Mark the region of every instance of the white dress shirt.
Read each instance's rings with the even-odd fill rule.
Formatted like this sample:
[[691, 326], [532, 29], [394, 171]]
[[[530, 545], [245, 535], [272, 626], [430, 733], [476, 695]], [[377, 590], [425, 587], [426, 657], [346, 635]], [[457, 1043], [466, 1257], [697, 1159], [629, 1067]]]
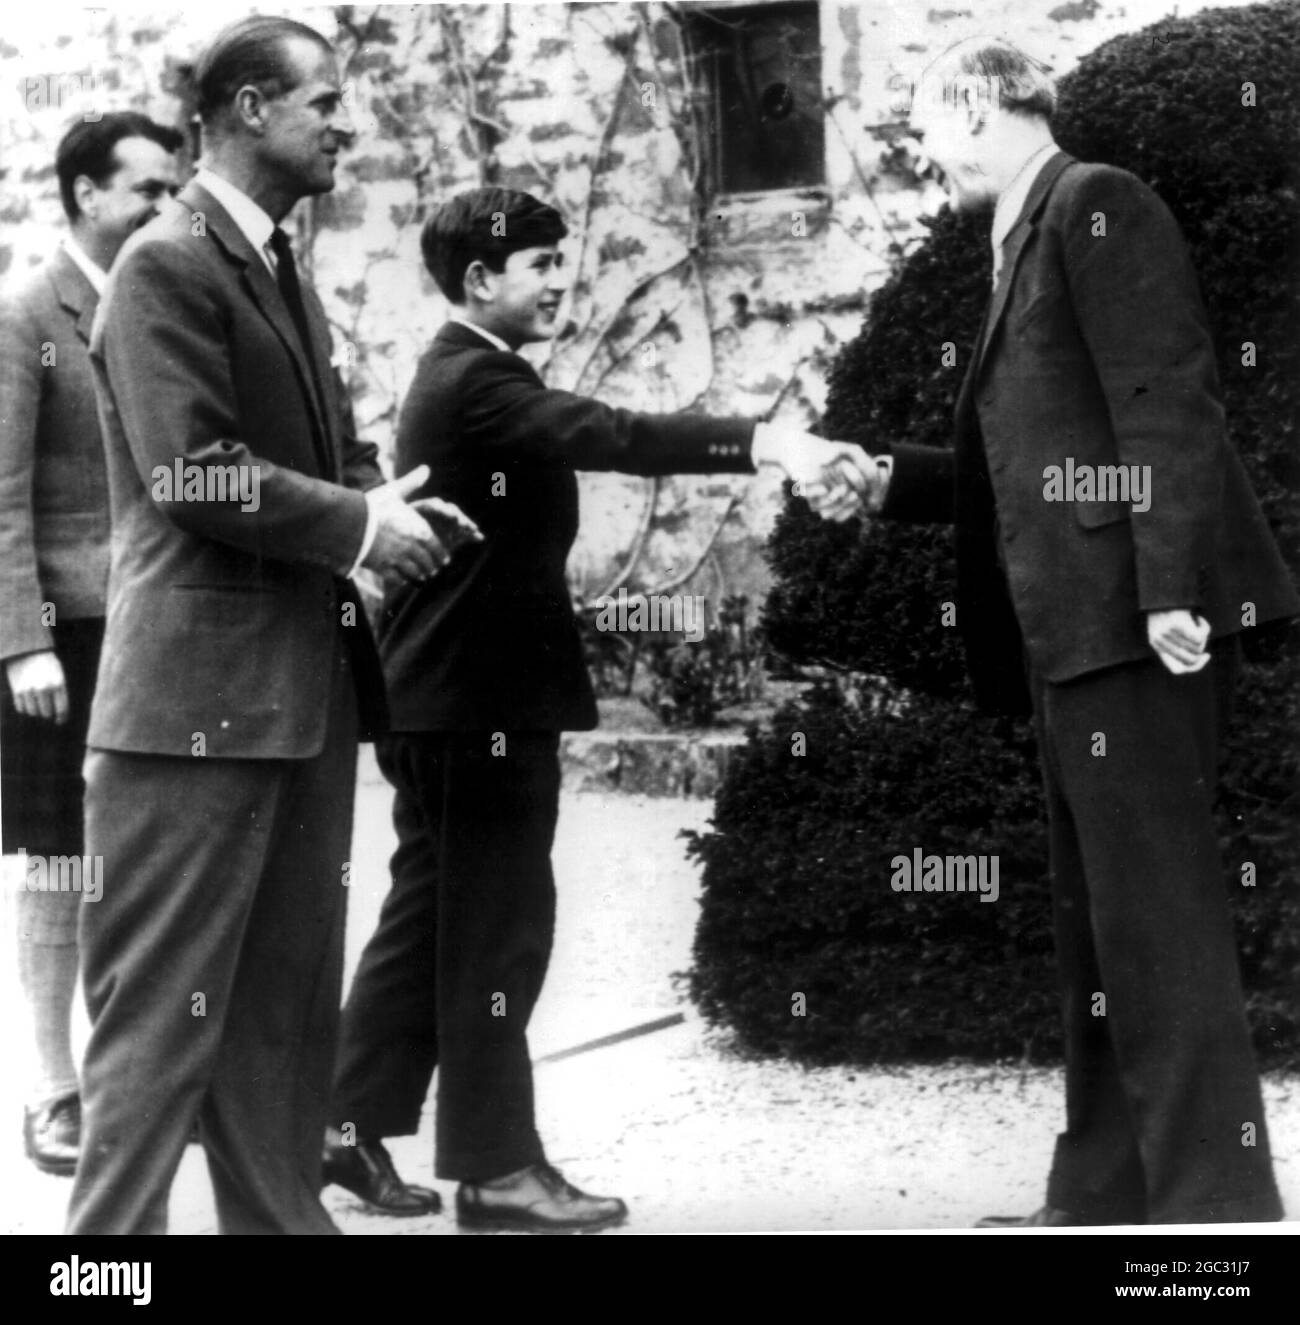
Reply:
[[481, 336], [497, 349], [509, 353], [515, 353], [507, 343], [498, 336], [473, 322], [468, 317], [453, 311], [448, 316], [448, 321], [467, 327]]
[[62, 242], [62, 246], [74, 263], [86, 277], [97, 294], [102, 297], [107, 281], [107, 273], [86, 254], [84, 250], [72, 235], [66, 235]]
[[996, 286], [1002, 264], [1002, 245], [1019, 217], [1035, 180], [1048, 160], [1058, 149], [1054, 142], [1048, 142], [1029, 156], [999, 198], [995, 208], [991, 241], [993, 250], [993, 281]]
[[276, 260], [269, 245], [276, 223], [263, 208], [237, 187], [207, 167], [200, 166], [196, 171], [192, 181], [206, 189], [222, 206], [250, 244], [262, 257], [272, 275], [276, 274]]
[[[200, 166], [192, 180], [208, 191], [222, 206], [253, 248], [260, 254], [271, 276], [276, 276], [277, 264], [269, 243], [277, 225], [265, 210], [240, 189], [208, 168]], [[376, 503], [367, 499], [367, 522], [360, 549], [348, 573], [349, 577], [356, 574], [369, 553], [377, 531], [378, 513]]]

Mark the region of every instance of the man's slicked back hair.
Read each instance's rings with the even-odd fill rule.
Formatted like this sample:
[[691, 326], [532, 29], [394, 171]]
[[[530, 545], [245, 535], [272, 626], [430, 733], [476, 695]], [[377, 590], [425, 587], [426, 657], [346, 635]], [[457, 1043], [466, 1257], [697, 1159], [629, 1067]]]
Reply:
[[521, 191], [493, 187], [473, 189], [456, 196], [430, 214], [421, 231], [421, 248], [425, 265], [446, 297], [457, 305], [465, 300], [464, 275], [471, 262], [479, 259], [492, 271], [501, 272], [509, 255], [515, 251], [557, 243], [569, 233], [560, 211]]
[[197, 114], [204, 125], [210, 125], [230, 107], [238, 90], [245, 85], [255, 86], [269, 97], [279, 97], [293, 90], [298, 84], [298, 71], [290, 56], [290, 45], [293, 40], [307, 40], [332, 53], [330, 42], [313, 28], [289, 18], [270, 16], [252, 16], [232, 24], [220, 32], [204, 50], [194, 67], [194, 81], [197, 93]]

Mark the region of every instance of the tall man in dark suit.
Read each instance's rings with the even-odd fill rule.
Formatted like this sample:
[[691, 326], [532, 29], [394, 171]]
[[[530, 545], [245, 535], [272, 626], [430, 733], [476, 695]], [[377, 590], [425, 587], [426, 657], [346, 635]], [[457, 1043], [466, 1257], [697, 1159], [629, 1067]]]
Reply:
[[558, 809], [560, 732], [595, 727], [597, 712], [565, 576], [566, 558], [578, 531], [578, 469], [637, 473], [750, 472], [763, 461], [779, 464], [819, 503], [823, 471], [839, 456], [863, 454], [792, 429], [743, 419], [637, 414], [545, 385], [517, 349], [550, 338], [568, 281], [559, 244], [567, 232], [559, 212], [525, 193], [479, 188], [451, 200], [430, 217], [421, 236], [426, 267], [455, 307], [422, 359], [399, 422], [396, 472], [429, 466], [429, 490], [457, 502], [483, 530], [483, 544], [456, 554], [435, 584], [394, 589], [385, 603], [380, 640], [393, 714], [392, 733], [379, 745], [380, 766], [395, 788], [393, 886], [360, 963], [345, 1010], [326, 1174], [392, 1214], [418, 1213], [436, 1204], [395, 1179], [380, 1138], [414, 1133], [436, 1065], [436, 1171], [459, 1182], [456, 1216], [463, 1226], [549, 1231], [600, 1228], [625, 1218], [624, 1202], [580, 1192], [548, 1163], [536, 1127], [526, 1027], [548, 968], [556, 898], [550, 856]]
[[[108, 492], [88, 348], [92, 322], [110, 265], [130, 234], [157, 214], [158, 202], [177, 189], [175, 154], [182, 135], [132, 111], [79, 120], [63, 135], [56, 152], [55, 171], [70, 232], [52, 256], [0, 304], [0, 653], [7, 683], [0, 701], [0, 803], [4, 852], [45, 858], [81, 856], [83, 847], [81, 764], [103, 629], [109, 557]], [[35, 1066], [25, 1108], [24, 1139], [27, 1155], [42, 1171], [70, 1175], [75, 1168], [80, 1130], [79, 1084], [70, 1046], [71, 1011], [78, 965], [76, 932], [81, 889], [29, 890], [25, 883], [51, 880], [33, 871], [16, 894], [18, 967]], [[85, 887], [83, 874], [69, 880]]]
[[171, 210], [133, 238], [115, 266], [92, 338], [114, 525], [105, 641], [88, 739], [86, 823], [88, 850], [103, 856], [103, 899], [82, 909], [81, 943], [92, 1030], [83, 1068], [84, 1136], [67, 1225], [72, 1233], [164, 1231], [169, 1186], [197, 1117], [224, 1232], [336, 1232], [320, 1201], [320, 1138], [335, 1044], [357, 739], [384, 716], [374, 647], [349, 576], [359, 566], [417, 581], [434, 572], [443, 550], [424, 517], [401, 500], [412, 484], [383, 484], [374, 449], [351, 436], [320, 301], [297, 277], [294, 255], [278, 223], [300, 198], [332, 189], [336, 156], [352, 134], [330, 45], [310, 28], [283, 18], [249, 18], [218, 36], [196, 67], [205, 164]]
[[1064, 1004], [1067, 1111], [1041, 1210], [984, 1224], [1054, 1225], [1275, 1220], [1281, 1218], [1212, 815], [1217, 737], [1226, 719], [1242, 625], [1293, 616], [1300, 604], [1225, 429], [1210, 333], [1181, 235], [1167, 208], [1147, 186], [1119, 168], [1081, 164], [1057, 149], [1047, 126], [1055, 95], [1042, 67], [1005, 43], [972, 41], [953, 48], [923, 76], [911, 118], [960, 208], [995, 205], [993, 293], [957, 403], [954, 451], [900, 446], [857, 479], [868, 505], [893, 518], [956, 522], [959, 620], [978, 697], [988, 708], [1022, 710], [1032, 702], [1047, 795], [1055, 933]]

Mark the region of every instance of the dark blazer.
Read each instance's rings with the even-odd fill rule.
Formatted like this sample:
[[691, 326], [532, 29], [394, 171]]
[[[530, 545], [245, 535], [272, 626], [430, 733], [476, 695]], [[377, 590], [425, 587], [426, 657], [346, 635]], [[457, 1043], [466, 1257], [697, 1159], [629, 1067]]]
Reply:
[[57, 620], [103, 617], [109, 564], [109, 525], [107, 484], [88, 347], [98, 294], [67, 252], [61, 248], [0, 305], [0, 660], [53, 647], [53, 634], [42, 621], [42, 603], [53, 603]]
[[[1241, 631], [1244, 603], [1253, 603], [1258, 624], [1297, 614], [1300, 602], [1237, 455], [1228, 444], [1211, 339], [1193, 270], [1175, 220], [1154, 192], [1129, 172], [1056, 153], [1041, 170], [1005, 243], [999, 280], [957, 402], [954, 450], [898, 445], [883, 514], [904, 519], [956, 521], [959, 620], [978, 696], [991, 709], [1027, 710], [1022, 651], [1047, 681], [1058, 682], [1150, 655], [1144, 614], [1161, 609], [1192, 609], [1206, 616], [1217, 638]], [[1045, 467], [1148, 465], [1150, 508], [1139, 512], [1123, 501], [1045, 501]]]
[[[208, 756], [305, 759], [321, 752], [342, 601], [358, 603], [356, 626], [349, 631], [364, 717], [372, 724], [380, 719], [377, 658], [354, 588], [343, 579], [359, 551], [368, 517], [362, 491], [382, 482], [374, 447], [351, 436], [342, 389], [328, 362], [329, 330], [315, 293], [303, 283], [317, 375], [327, 396], [320, 400], [299, 338], [269, 269], [214, 198], [192, 182], [169, 209], [130, 240], [114, 266], [91, 342], [107, 458], [113, 531], [106, 634], [88, 743], [102, 749], [189, 756], [194, 732], [204, 732]], [[155, 467], [172, 469], [177, 458], [188, 464], [255, 465], [260, 482], [260, 506], [252, 512], [231, 501], [154, 500]]]
[[465, 325], [449, 323], [422, 357], [400, 416], [395, 465], [398, 476], [425, 462], [432, 473], [425, 491], [456, 503], [481, 528], [485, 542], [461, 548], [437, 577], [422, 586], [397, 589], [386, 599], [379, 635], [394, 731], [505, 730], [584, 730], [596, 726], [597, 714], [565, 574], [566, 559], [578, 529], [578, 468], [648, 475], [726, 471], [751, 473], [752, 420], [636, 414], [560, 390], [547, 389], [523, 357], [501, 351]]

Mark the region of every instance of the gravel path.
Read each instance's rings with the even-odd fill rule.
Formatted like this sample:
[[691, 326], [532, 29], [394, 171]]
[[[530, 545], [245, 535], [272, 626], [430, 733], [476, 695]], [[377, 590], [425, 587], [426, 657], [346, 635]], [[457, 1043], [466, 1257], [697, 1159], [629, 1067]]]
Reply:
[[[680, 1011], [683, 1024], [536, 1068], [539, 1120], [551, 1160], [582, 1187], [623, 1196], [632, 1210], [627, 1233], [806, 1229], [961, 1229], [988, 1213], [1027, 1212], [1038, 1205], [1062, 1106], [1060, 1072], [955, 1064], [889, 1070], [801, 1069], [788, 1063], [740, 1060], [680, 1002], [673, 978], [690, 960], [698, 881], [677, 833], [704, 827], [712, 806], [704, 801], [565, 795], [555, 858], [560, 907], [555, 956], [530, 1039], [536, 1058]], [[348, 976], [371, 930], [387, 883], [386, 864], [392, 841], [386, 787], [367, 762], [359, 791], [356, 861], [347, 946]], [[12, 1120], [0, 1156], [0, 1230], [55, 1233], [61, 1228], [69, 1183], [38, 1174], [20, 1153], [20, 1104], [6, 1073], [3, 1116]], [[1264, 1089], [1284, 1203], [1300, 1217], [1300, 1077], [1269, 1076]], [[177, 1233], [216, 1231], [202, 1152], [191, 1146], [172, 1194], [172, 1228]], [[417, 1234], [456, 1232], [452, 1215], [401, 1221], [370, 1215], [347, 1193], [331, 1187], [325, 1201], [346, 1233]], [[419, 1136], [394, 1140], [390, 1147], [405, 1178], [438, 1186], [449, 1210], [455, 1184], [432, 1182], [432, 1113], [427, 1107]], [[12, 940], [6, 935], [2, 990], [13, 1008]]]

